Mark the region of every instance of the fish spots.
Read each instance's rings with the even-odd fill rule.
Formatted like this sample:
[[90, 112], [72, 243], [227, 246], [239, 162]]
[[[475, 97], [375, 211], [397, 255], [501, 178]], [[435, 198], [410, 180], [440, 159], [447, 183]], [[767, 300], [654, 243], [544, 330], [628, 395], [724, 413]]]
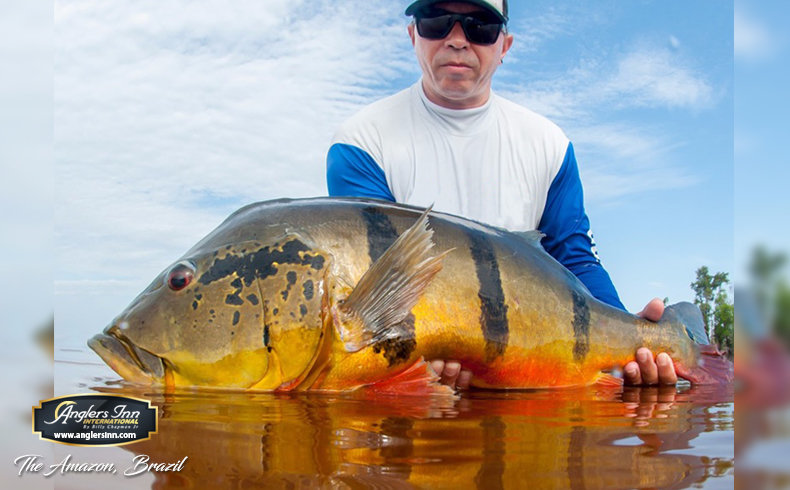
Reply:
[[503, 292], [499, 267], [495, 252], [489, 240], [480, 232], [469, 229], [467, 233], [471, 253], [474, 263], [479, 284], [478, 297], [480, 301], [481, 314], [479, 320], [485, 343], [485, 361], [490, 362], [503, 355], [508, 344], [509, 334], [509, 326], [507, 316], [508, 309]]
[[248, 287], [257, 279], [263, 279], [277, 274], [280, 266], [289, 264], [300, 265], [307, 265], [317, 270], [322, 270], [325, 260], [323, 256], [316, 253], [312, 253], [309, 247], [298, 239], [292, 239], [282, 244], [282, 246], [266, 247], [241, 255], [229, 254], [222, 258], [216, 259], [206, 272], [201, 275], [198, 281], [205, 285], [235, 274], [242, 284]]
[[243, 305], [244, 301], [237, 293], [234, 294], [230, 294], [226, 296], [225, 301], [226, 304], [234, 306], [238, 306]]
[[574, 359], [577, 363], [583, 361], [589, 350], [589, 333], [590, 315], [589, 306], [584, 296], [575, 290], [572, 290], [573, 312], [574, 351]]
[[236, 289], [233, 293], [226, 296], [225, 303], [229, 305], [235, 306], [239, 306], [243, 305], [244, 301], [240, 296], [240, 295], [243, 290], [243, 285], [241, 279], [237, 277], [229, 284]]
[[374, 207], [367, 207], [361, 210], [361, 214], [366, 226], [368, 246], [368, 252], [371, 262], [374, 262], [394, 243], [398, 236], [397, 232], [389, 217], [380, 210]]
[[308, 279], [308, 280], [303, 283], [303, 295], [305, 299], [309, 301], [313, 299], [314, 293], [314, 285], [313, 281]]
[[287, 301], [291, 287], [296, 283], [297, 279], [296, 272], [291, 270], [287, 272], [286, 276], [287, 284], [285, 290], [281, 291], [281, 294], [283, 301]]
[[240, 320], [240, 313], [239, 311], [235, 311], [233, 315], [232, 324], [234, 326], [238, 324]]
[[270, 332], [269, 325], [264, 325], [263, 334], [263, 342], [264, 346], [268, 346], [270, 341]]
[[246, 297], [246, 299], [253, 305], [258, 305], [259, 301], [257, 296], [255, 294], [251, 294]]
[[194, 299], [192, 303], [192, 309], [195, 310], [198, 308], [200, 300], [202, 299], [203, 295], [201, 294], [195, 294]]
[[415, 333], [414, 326], [415, 318], [413, 314], [409, 313], [405, 319], [394, 328], [397, 334], [395, 337], [382, 340], [374, 344], [373, 347], [375, 353], [382, 353], [385, 358], [388, 362], [389, 367], [408, 360], [415, 349], [417, 344], [415, 337]]
[[308, 311], [308, 309], [306, 305], [304, 304], [300, 304], [299, 306], [300, 314], [300, 318], [304, 318], [306, 315]]

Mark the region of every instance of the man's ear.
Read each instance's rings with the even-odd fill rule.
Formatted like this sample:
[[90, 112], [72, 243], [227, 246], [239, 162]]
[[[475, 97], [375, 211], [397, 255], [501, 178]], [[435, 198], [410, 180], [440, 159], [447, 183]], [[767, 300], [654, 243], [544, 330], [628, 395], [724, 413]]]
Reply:
[[411, 39], [411, 40], [413, 47], [415, 43], [415, 26], [414, 22], [411, 22], [407, 27], [409, 35]]
[[501, 61], [505, 56], [513, 44], [514, 38], [513, 34], [506, 34], [503, 41], [503, 45], [501, 55]]

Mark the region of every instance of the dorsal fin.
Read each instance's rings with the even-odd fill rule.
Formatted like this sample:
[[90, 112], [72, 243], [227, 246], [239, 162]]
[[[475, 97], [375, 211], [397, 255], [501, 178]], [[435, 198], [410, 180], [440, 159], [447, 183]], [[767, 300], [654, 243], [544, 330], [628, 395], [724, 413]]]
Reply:
[[441, 269], [442, 260], [446, 252], [437, 256], [431, 256], [433, 231], [427, 227], [428, 208], [411, 227], [401, 234], [395, 242], [387, 249], [361, 278], [347, 299], [338, 305], [334, 320], [341, 338], [349, 352], [357, 351], [373, 343], [388, 339], [398, 338], [400, 331], [398, 327], [405, 319], [431, 280]]

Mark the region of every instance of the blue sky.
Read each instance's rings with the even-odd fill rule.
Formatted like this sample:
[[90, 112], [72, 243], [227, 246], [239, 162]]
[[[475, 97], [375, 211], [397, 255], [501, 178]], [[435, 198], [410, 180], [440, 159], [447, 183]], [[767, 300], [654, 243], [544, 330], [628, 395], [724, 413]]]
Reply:
[[[161, 271], [237, 207], [257, 200], [325, 195], [324, 156], [334, 128], [362, 106], [415, 82], [420, 75], [406, 34], [405, 1], [268, 1], [264, 9], [259, 2], [109, 2], [76, 0], [55, 2], [54, 28], [55, 298], [59, 336], [78, 328], [97, 332]], [[669, 297], [672, 302], [694, 298], [689, 286], [699, 265], [726, 272], [733, 270], [733, 6], [728, 1], [689, 1], [512, 2], [510, 28], [516, 43], [495, 78], [494, 90], [551, 118], [564, 129], [576, 147], [591, 221], [602, 259], [628, 308], [637, 312], [651, 297]]]

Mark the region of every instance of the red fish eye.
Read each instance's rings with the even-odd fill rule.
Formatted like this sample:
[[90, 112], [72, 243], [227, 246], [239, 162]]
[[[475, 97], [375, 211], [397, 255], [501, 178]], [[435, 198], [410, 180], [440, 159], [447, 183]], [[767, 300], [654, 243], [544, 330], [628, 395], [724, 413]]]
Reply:
[[172, 268], [168, 274], [167, 279], [167, 284], [171, 290], [178, 291], [187, 287], [191, 282], [194, 276], [194, 269], [188, 265], [181, 263]]

